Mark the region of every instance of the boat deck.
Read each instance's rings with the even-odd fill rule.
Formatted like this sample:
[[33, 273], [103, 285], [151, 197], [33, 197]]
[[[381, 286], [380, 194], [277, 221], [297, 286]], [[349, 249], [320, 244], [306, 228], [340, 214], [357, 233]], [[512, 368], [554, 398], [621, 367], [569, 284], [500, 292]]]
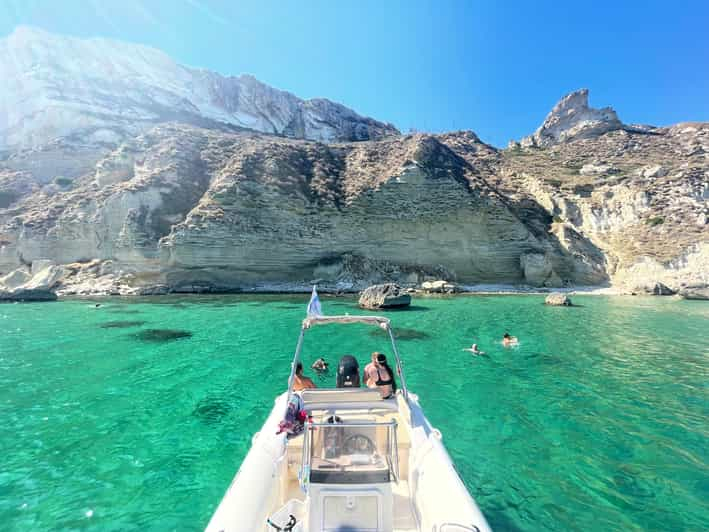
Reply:
[[[410, 495], [408, 479], [408, 462], [410, 446], [410, 438], [406, 424], [402, 422], [395, 401], [393, 405], [383, 404], [380, 400], [364, 408], [350, 408], [343, 410], [336, 408], [324, 408], [317, 410], [312, 410], [313, 420], [317, 422], [324, 422], [329, 416], [336, 415], [346, 421], [376, 422], [385, 423], [393, 420], [397, 421], [397, 449], [399, 457], [399, 481], [391, 483], [393, 506], [393, 532], [416, 532], [420, 530]], [[299, 484], [298, 476], [302, 463], [304, 436], [300, 435], [289, 440], [287, 444], [287, 475], [285, 475], [280, 504], [285, 504], [290, 500], [305, 501], [305, 496]]]

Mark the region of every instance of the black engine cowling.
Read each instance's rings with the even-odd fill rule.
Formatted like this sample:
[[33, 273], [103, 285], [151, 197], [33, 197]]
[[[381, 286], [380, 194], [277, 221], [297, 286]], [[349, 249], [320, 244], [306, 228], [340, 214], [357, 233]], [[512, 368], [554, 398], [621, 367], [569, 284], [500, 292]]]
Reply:
[[351, 355], [344, 355], [339, 362], [337, 376], [337, 388], [351, 388], [360, 387], [360, 382], [359, 365], [356, 359]]

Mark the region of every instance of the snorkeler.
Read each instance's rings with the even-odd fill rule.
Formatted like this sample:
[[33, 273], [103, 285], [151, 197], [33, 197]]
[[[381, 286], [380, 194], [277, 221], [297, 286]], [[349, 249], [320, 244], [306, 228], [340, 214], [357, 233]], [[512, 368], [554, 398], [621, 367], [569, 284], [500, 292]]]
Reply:
[[312, 364], [311, 368], [318, 372], [324, 372], [328, 370], [328, 363], [323, 359], [325, 358], [320, 357]]
[[475, 355], [485, 355], [484, 351], [479, 350], [478, 346], [475, 342], [470, 348], [465, 348], [462, 350], [467, 351], [468, 351]]

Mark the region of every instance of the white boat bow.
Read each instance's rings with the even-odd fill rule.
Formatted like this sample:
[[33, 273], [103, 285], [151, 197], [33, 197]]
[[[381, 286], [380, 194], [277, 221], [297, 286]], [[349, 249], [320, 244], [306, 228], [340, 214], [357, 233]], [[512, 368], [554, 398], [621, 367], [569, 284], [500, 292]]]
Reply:
[[[253, 436], [252, 446], [207, 527], [208, 532], [230, 531], [353, 532], [485, 532], [491, 529], [458, 474], [443, 444], [441, 433], [430, 425], [421, 408], [417, 396], [407, 390], [396, 344], [387, 318], [372, 316], [308, 317], [303, 323], [291, 370], [287, 391], [277, 397], [272, 411], [259, 433]], [[389, 333], [401, 387], [392, 398], [383, 399], [376, 388], [307, 389], [294, 396], [293, 388], [295, 368], [299, 360], [305, 332], [314, 325], [363, 323], [383, 328]], [[296, 404], [309, 415], [298, 435], [277, 434], [279, 425], [284, 419], [289, 405]]]

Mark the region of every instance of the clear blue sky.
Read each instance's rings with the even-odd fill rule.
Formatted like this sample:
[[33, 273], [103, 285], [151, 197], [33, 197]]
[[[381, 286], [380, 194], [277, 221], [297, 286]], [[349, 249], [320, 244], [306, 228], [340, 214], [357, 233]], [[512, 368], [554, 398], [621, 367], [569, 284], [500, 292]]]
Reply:
[[594, 1], [589, 2], [501, 1], [321, 1], [99, 0], [0, 0], [0, 35], [7, 35], [17, 24], [30, 24], [55, 32], [83, 36], [104, 36], [147, 44], [162, 49], [180, 63], [208, 68], [224, 74], [250, 73], [265, 82], [305, 98], [322, 96], [338, 101], [365, 115], [392, 122], [404, 132], [412, 128], [427, 131], [472, 129], [486, 141], [498, 146], [532, 132], [557, 100], [568, 91], [587, 86], [593, 107], [613, 106], [624, 122], [663, 125], [690, 120], [709, 121], [709, 1]]

